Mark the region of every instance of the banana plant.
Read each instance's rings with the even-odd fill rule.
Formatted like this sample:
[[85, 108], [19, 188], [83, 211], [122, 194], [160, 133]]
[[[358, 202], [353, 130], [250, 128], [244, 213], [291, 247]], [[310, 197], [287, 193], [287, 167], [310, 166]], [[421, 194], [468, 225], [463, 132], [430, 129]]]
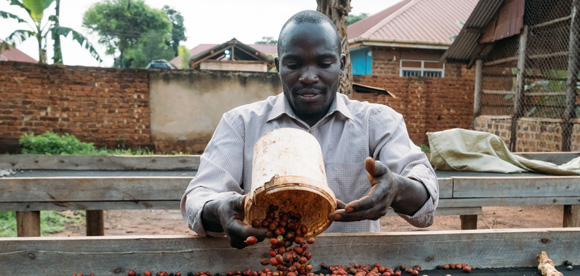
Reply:
[[[8, 12], [0, 11], [0, 18], [16, 20], [20, 23], [26, 23], [29, 29], [18, 29], [14, 31], [5, 39], [5, 43], [10, 43], [13, 47], [32, 37], [36, 38], [38, 44], [39, 58], [39, 63], [46, 63], [47, 59], [46, 55], [47, 39], [57, 36], [61, 36], [66, 37], [70, 34], [73, 40], [80, 44], [83, 48], [87, 49], [93, 58], [100, 62], [103, 62], [99, 54], [86, 37], [71, 28], [60, 26], [58, 23], [59, 18], [54, 15], [50, 15], [47, 20], [43, 24], [44, 13], [55, 0], [10, 0], [10, 5], [17, 6], [25, 10], [29, 16], [31, 20], [26, 20], [18, 16]], [[1, 48], [6, 48], [6, 44]]]

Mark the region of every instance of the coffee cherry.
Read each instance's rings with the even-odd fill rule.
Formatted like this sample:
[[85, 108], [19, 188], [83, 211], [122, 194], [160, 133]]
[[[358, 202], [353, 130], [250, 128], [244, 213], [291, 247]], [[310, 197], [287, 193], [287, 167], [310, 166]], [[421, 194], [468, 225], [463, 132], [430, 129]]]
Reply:
[[254, 236], [251, 236], [247, 237], [245, 241], [247, 245], [248, 244], [249, 245], [253, 245], [257, 243], [257, 238]]
[[310, 237], [307, 239], [307, 243], [310, 244], [316, 243], [315, 242], [315, 238], [314, 237]]
[[151, 272], [147, 270], [147, 271], [144, 272], [144, 276], [152, 276], [152, 273]]
[[471, 267], [467, 266], [462, 266], [463, 273], [464, 272], [471, 272]]
[[136, 272], [133, 270], [129, 270], [128, 272], [128, 276], [136, 276]]

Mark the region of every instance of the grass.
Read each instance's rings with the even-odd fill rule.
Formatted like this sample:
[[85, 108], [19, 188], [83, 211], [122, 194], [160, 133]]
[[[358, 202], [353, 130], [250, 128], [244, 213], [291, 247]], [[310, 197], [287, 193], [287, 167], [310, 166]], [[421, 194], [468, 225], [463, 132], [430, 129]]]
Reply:
[[[48, 235], [61, 232], [69, 225], [79, 225], [84, 223], [86, 214], [85, 211], [65, 211], [61, 212], [57, 211], [41, 211], [41, 217], [40, 221], [41, 235]], [[15, 212], [0, 212], [0, 237], [17, 237], [16, 220], [16, 216]]]

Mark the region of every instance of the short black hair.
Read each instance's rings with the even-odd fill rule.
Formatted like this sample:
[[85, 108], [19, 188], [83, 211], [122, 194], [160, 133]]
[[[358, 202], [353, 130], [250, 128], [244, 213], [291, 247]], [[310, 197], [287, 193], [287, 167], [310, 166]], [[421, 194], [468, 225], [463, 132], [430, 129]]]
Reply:
[[312, 10], [305, 10], [295, 14], [286, 21], [282, 28], [280, 32], [279, 37], [277, 44], [277, 48], [278, 56], [285, 50], [284, 46], [286, 38], [283, 35], [284, 32], [288, 24], [292, 22], [297, 25], [304, 23], [319, 24], [328, 23], [333, 28], [336, 39], [335, 42], [335, 46], [338, 56], [342, 55], [341, 43], [341, 39], [336, 28], [334, 24], [325, 14]]

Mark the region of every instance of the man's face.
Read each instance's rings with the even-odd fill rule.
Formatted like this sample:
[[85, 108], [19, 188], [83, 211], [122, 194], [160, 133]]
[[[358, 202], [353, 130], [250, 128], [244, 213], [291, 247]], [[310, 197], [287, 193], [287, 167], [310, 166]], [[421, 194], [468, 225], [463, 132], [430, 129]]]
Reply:
[[284, 94], [296, 115], [310, 125], [314, 124], [325, 115], [336, 96], [340, 75], [344, 66], [344, 56], [339, 56], [337, 52], [336, 35], [328, 23], [315, 24], [311, 23], [304, 23], [296, 25], [292, 23], [286, 29], [284, 39], [278, 43], [284, 43], [281, 52], [275, 62], [282, 82]]

